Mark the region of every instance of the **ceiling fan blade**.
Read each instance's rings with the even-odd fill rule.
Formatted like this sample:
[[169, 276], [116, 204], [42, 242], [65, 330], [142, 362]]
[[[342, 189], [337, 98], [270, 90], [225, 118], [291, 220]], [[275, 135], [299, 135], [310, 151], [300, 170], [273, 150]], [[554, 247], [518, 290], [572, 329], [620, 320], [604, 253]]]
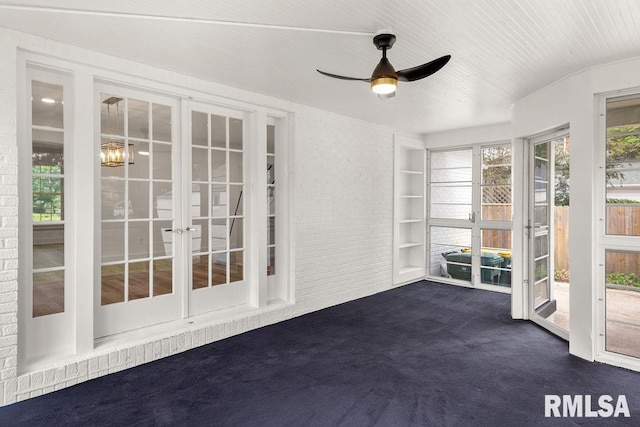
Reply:
[[450, 55], [446, 55], [425, 64], [410, 68], [402, 70], [396, 72], [397, 78], [400, 81], [413, 81], [421, 79], [431, 75], [438, 71], [447, 64], [451, 57]]
[[360, 81], [371, 82], [371, 78], [358, 78], [343, 76], [338, 75], [329, 73], [319, 70], [316, 70], [320, 73], [329, 77], [335, 78], [338, 79], [356, 81]]

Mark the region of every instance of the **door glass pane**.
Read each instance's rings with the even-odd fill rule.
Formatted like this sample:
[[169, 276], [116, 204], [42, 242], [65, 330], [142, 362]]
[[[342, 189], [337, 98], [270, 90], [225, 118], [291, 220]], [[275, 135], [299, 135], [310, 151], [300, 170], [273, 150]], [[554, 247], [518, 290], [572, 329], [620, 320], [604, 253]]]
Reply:
[[63, 142], [64, 134], [62, 130], [56, 131], [48, 130], [32, 129], [32, 171], [37, 174], [62, 174], [64, 171], [64, 163]]
[[226, 117], [215, 115], [211, 115], [211, 147], [226, 148]]
[[267, 125], [266, 133], [267, 135], [267, 147], [266, 166], [268, 203], [267, 226], [267, 276], [275, 275], [276, 240], [275, 238], [276, 232], [275, 204], [271, 210], [272, 204], [269, 195], [273, 198], [276, 182], [276, 140], [276, 129], [275, 125]]
[[129, 219], [144, 219], [150, 217], [149, 204], [150, 181], [129, 181], [128, 185], [130, 205]]
[[154, 220], [152, 233], [153, 239], [153, 258], [172, 256], [173, 254], [173, 235], [175, 234], [170, 231], [172, 227], [172, 222], [168, 220]]
[[430, 236], [430, 275], [446, 277], [470, 282], [472, 274], [471, 267], [472, 260], [471, 247], [471, 242], [472, 230], [469, 228], [463, 228], [441, 227], [432, 226], [429, 228]]
[[271, 246], [268, 250], [267, 275], [275, 275], [276, 273], [276, 267], [275, 263], [276, 255], [276, 248]]
[[58, 128], [63, 129], [63, 87], [59, 85], [36, 81], [32, 81], [31, 89], [32, 93], [32, 126], [38, 126]]
[[192, 116], [191, 141], [193, 146], [208, 146], [208, 118], [207, 114], [193, 111]]
[[118, 261], [123, 261], [125, 252], [124, 250], [125, 244], [125, 226], [124, 222], [103, 222], [101, 225], [101, 259], [103, 263]]
[[128, 294], [128, 300], [132, 300], [149, 297], [149, 283], [150, 279], [149, 270], [149, 262], [129, 263]]
[[241, 185], [229, 185], [230, 209], [229, 216], [239, 216], [243, 215], [244, 211], [243, 187], [242, 185]]
[[605, 254], [605, 291], [606, 317], [605, 346], [606, 350], [634, 357], [640, 357], [640, 252], [634, 251], [615, 251], [607, 250]]
[[542, 280], [534, 283], [534, 300], [535, 308], [537, 308], [549, 300], [549, 282], [547, 278]]
[[33, 270], [45, 269], [64, 266], [64, 224], [56, 224], [54, 225], [35, 225], [33, 228]]
[[209, 267], [208, 256], [206, 253], [201, 255], [194, 255], [192, 258], [192, 289], [197, 289], [204, 288], [208, 287]]
[[153, 157], [152, 162], [153, 166], [153, 178], [157, 180], [172, 180], [172, 159], [171, 154], [172, 146], [164, 143], [153, 142], [152, 147], [152, 153]]
[[124, 219], [129, 212], [128, 206], [125, 202], [125, 188], [126, 182], [122, 180], [102, 180], [101, 191], [101, 217], [103, 220], [116, 219]]
[[150, 245], [149, 226], [149, 221], [138, 221], [134, 222], [129, 222], [128, 227], [128, 257], [130, 260], [135, 259], [149, 258], [150, 255], [149, 250]]
[[211, 150], [211, 160], [212, 164], [211, 169], [211, 178], [212, 182], [224, 183], [227, 179], [227, 175], [226, 162], [227, 151], [219, 150]]
[[192, 147], [192, 180], [198, 182], [205, 182], [209, 179], [208, 175], [209, 171], [208, 164], [208, 150], [198, 147]]
[[128, 167], [129, 178], [140, 179], [150, 179], [150, 146], [148, 142], [144, 141], [138, 141], [129, 144], [133, 146], [135, 161], [132, 165], [131, 162]]
[[37, 317], [64, 312], [64, 270], [59, 270], [33, 274], [33, 317]]
[[153, 187], [153, 199], [152, 204], [154, 208], [154, 218], [170, 219], [173, 218], [173, 204], [172, 183], [166, 182], [155, 181], [152, 183]]
[[267, 125], [267, 154], [275, 154], [275, 126], [273, 125]]
[[533, 238], [535, 239], [534, 246], [534, 254], [535, 258], [539, 258], [542, 256], [549, 254], [549, 249], [548, 234], [542, 234]]
[[125, 135], [124, 131], [125, 123], [123, 98], [109, 94], [102, 93], [101, 96], [101, 106], [100, 104], [101, 112], [100, 116], [101, 118], [101, 134], [110, 135], [123, 136]]
[[216, 219], [211, 221], [211, 251], [221, 251], [226, 250], [227, 246], [227, 219]]
[[227, 216], [227, 207], [229, 198], [226, 185], [211, 185], [212, 191], [212, 208], [211, 217], [223, 217]]
[[114, 265], [103, 265], [101, 269], [101, 304], [105, 305], [124, 301], [125, 279], [125, 264], [118, 264]]
[[153, 140], [157, 141], [172, 142], [171, 112], [171, 108], [168, 106], [157, 104], [153, 104], [152, 108], [153, 120], [152, 119], [153, 127]]
[[229, 120], [229, 148], [236, 150], [243, 150], [243, 122], [241, 119], [231, 118]]
[[436, 152], [431, 152], [430, 163], [430, 216], [434, 218], [467, 219], [472, 211], [472, 149]]
[[276, 199], [276, 191], [275, 186], [269, 186], [267, 189], [267, 211], [269, 215], [275, 215]]
[[640, 94], [632, 97], [613, 98], [608, 100], [606, 118], [607, 128], [606, 151], [606, 233], [610, 235], [633, 236], [640, 236], [640, 202]]
[[236, 183], [243, 183], [243, 154], [240, 152], [229, 152], [229, 181]]
[[268, 222], [267, 229], [268, 227], [267, 234], [267, 244], [270, 245], [274, 245], [275, 243], [275, 217], [270, 217], [268, 218]]
[[481, 232], [481, 277], [482, 283], [507, 287], [511, 287], [512, 249], [511, 230], [499, 230], [483, 229]]
[[511, 187], [511, 176], [512, 172], [511, 159], [511, 145], [501, 145], [501, 146], [482, 147], [482, 174], [481, 187], [482, 205], [481, 214], [483, 220], [499, 220], [510, 221], [512, 212]]
[[153, 261], [153, 296], [159, 296], [173, 293], [172, 279], [173, 277], [173, 259], [157, 259]]
[[192, 243], [192, 253], [205, 253], [209, 251], [208, 242], [209, 244], [209, 234], [208, 219], [200, 219], [198, 220], [193, 220]]
[[149, 139], [149, 102], [130, 99], [128, 101], [128, 136], [132, 138]]
[[244, 223], [242, 218], [230, 218], [230, 226], [229, 249], [239, 249], [244, 247], [244, 229], [243, 225]]
[[225, 252], [223, 253], [215, 253], [211, 255], [212, 259], [211, 274], [211, 285], [213, 286], [227, 283], [227, 253]]
[[229, 270], [230, 268], [230, 283], [241, 281], [244, 279], [243, 261], [243, 257], [244, 251], [233, 251], [229, 253], [230, 259]]

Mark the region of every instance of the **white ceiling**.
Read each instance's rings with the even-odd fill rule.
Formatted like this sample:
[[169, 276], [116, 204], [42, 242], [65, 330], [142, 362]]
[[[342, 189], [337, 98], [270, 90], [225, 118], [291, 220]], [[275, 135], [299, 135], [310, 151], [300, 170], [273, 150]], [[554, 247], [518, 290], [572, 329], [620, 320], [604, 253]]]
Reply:
[[[0, 25], [228, 85], [332, 111], [405, 130], [422, 133], [509, 121], [511, 104], [519, 99], [569, 74], [600, 64], [640, 55], [640, 0], [336, 0], [309, 1], [295, 0], [137, 0], [52, 0], [28, 1], [0, 2]], [[449, 64], [439, 72], [423, 80], [400, 84], [396, 98], [380, 101], [372, 94], [367, 83], [335, 80], [318, 74], [315, 69], [356, 77], [369, 77], [381, 55], [372, 44], [372, 34], [381, 29], [392, 29], [398, 40], [387, 56], [397, 70], [424, 63], [446, 54], [453, 55]], [[262, 26], [222, 25], [219, 21], [266, 24]], [[281, 27], [341, 30], [337, 32], [309, 31]], [[178, 17], [172, 20], [158, 17]]]

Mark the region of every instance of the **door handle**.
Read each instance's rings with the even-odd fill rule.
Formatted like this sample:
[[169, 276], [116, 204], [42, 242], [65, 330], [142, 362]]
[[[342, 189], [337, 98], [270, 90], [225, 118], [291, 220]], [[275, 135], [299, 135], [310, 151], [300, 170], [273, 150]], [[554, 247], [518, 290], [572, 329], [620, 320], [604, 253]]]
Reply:
[[177, 228], [175, 229], [165, 229], [164, 231], [168, 232], [172, 232], [180, 234], [181, 234], [185, 231], [181, 228]]
[[475, 223], [475, 212], [471, 212], [473, 213], [469, 213], [468, 218], [470, 222]]

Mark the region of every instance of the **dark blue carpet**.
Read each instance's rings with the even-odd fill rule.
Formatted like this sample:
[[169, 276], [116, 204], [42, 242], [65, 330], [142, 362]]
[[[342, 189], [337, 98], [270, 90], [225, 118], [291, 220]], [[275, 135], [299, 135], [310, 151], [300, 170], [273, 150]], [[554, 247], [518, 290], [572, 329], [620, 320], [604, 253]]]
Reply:
[[[97, 379], [0, 409], [0, 425], [58, 426], [143, 425], [280, 426], [401, 426], [640, 425], [640, 374], [602, 364], [590, 363], [569, 355], [566, 343], [529, 322], [510, 320], [510, 296], [423, 281], [256, 330], [148, 364]], [[632, 418], [592, 418], [550, 419], [544, 417], [544, 394], [593, 395], [626, 395]]]

